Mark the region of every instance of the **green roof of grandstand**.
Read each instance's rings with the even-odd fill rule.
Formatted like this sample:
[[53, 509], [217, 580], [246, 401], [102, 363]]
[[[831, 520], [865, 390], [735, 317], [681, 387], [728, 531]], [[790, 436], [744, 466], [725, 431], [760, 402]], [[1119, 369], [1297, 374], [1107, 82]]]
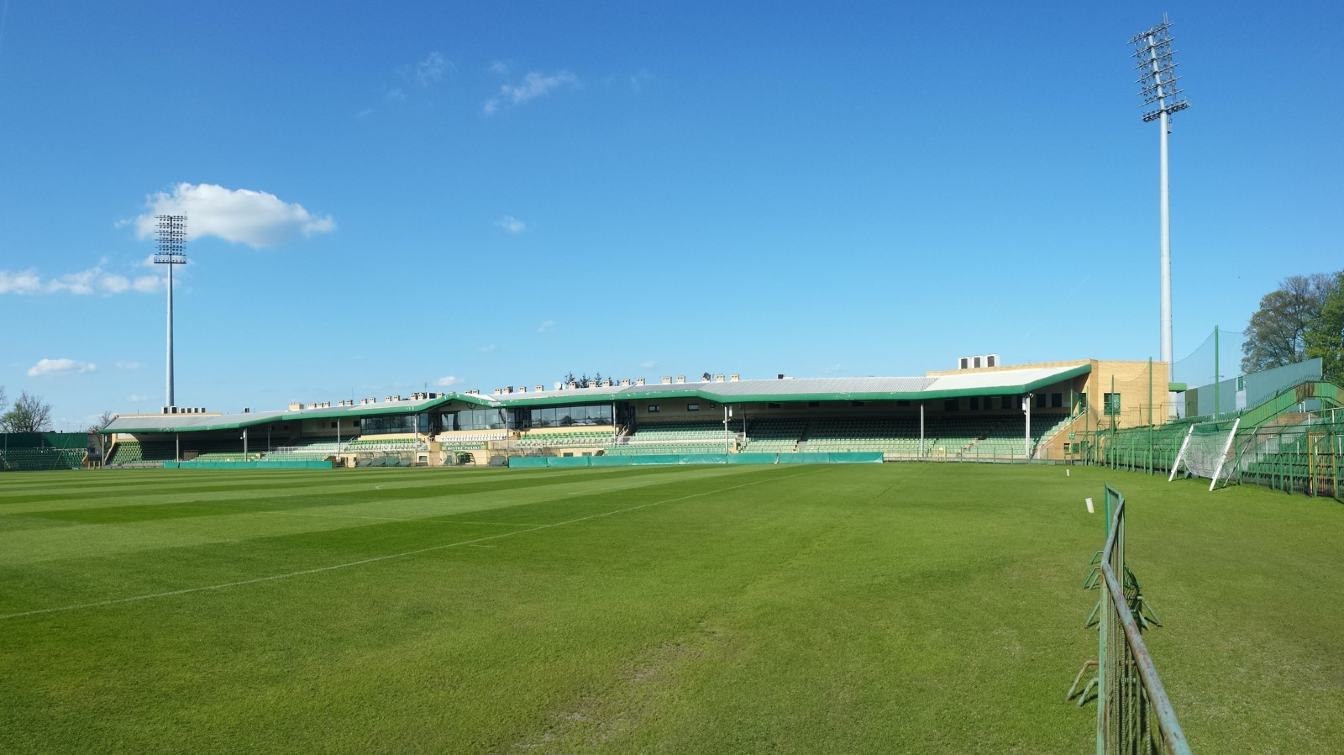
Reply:
[[253, 412], [227, 415], [165, 414], [117, 417], [104, 432], [139, 433], [229, 430], [280, 422], [411, 413], [425, 411], [454, 401], [499, 408], [581, 404], [614, 401], [696, 398], [722, 404], [765, 402], [919, 400], [1026, 393], [1091, 371], [1090, 362], [1069, 365], [964, 371], [925, 377], [797, 378], [697, 382], [643, 385], [619, 385], [486, 395], [467, 393], [432, 394], [433, 398], [284, 411]]

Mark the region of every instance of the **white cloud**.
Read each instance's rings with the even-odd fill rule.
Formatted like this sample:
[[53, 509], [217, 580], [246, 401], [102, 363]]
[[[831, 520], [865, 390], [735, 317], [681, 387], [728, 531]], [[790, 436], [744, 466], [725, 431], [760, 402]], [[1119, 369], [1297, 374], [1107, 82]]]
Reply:
[[492, 353], [496, 351], [498, 347], [493, 343], [483, 345], [477, 348], [477, 351], [481, 353]]
[[141, 394], [130, 394], [126, 400], [131, 403], [143, 403], [148, 401], [151, 399], [149, 397]]
[[517, 106], [547, 94], [561, 87], [578, 87], [578, 78], [572, 73], [566, 70], [561, 70], [551, 74], [534, 71], [527, 73], [519, 83], [502, 85], [498, 94], [484, 102], [482, 109], [484, 115], [492, 115], [505, 105]]
[[104, 294], [120, 294], [132, 290], [148, 293], [159, 290], [161, 281], [155, 276], [141, 276], [133, 280], [125, 275], [106, 271], [100, 263], [92, 268], [47, 279], [31, 268], [14, 272], [0, 270], [0, 294], [48, 294], [65, 293], [77, 295]]
[[494, 225], [500, 228], [510, 235], [517, 235], [523, 233], [527, 228], [527, 224], [519, 219], [511, 215], [505, 215], [494, 221]]
[[140, 362], [132, 360], [120, 360], [115, 363], [115, 368], [130, 370], [139, 369], [143, 366]]
[[488, 70], [492, 73], [498, 75], [506, 75], [509, 71], [509, 65], [505, 62], [501, 60], [495, 60], [490, 63]]
[[[132, 286], [137, 292], [144, 293], [152, 293], [166, 289], [166, 283], [163, 277], [151, 275], [137, 276], [133, 281]], [[174, 288], [175, 292], [178, 287], [175, 284]]]
[[398, 86], [387, 91], [385, 95], [385, 100], [392, 102], [405, 102], [407, 98], [405, 92]]
[[628, 82], [633, 93], [637, 94], [641, 93], [645, 85], [652, 80], [652, 76], [648, 70], [641, 68], [634, 74], [628, 77]]
[[147, 211], [135, 219], [138, 234], [142, 239], [153, 236], [155, 229], [155, 216], [162, 214], [187, 215], [187, 239], [211, 236], [257, 248], [276, 245], [298, 236], [306, 237], [331, 232], [336, 225], [331, 217], [314, 215], [298, 203], [288, 203], [269, 193], [244, 189], [229, 189], [219, 185], [179, 183], [171, 192], [159, 192], [146, 198]]
[[433, 51], [405, 72], [408, 77], [414, 79], [423, 87], [427, 87], [440, 81], [453, 66], [439, 51]]
[[41, 279], [33, 269], [14, 272], [0, 270], [0, 294], [14, 293], [19, 294], [39, 293], [43, 292]]
[[367, 117], [374, 112], [373, 108], [364, 108], [356, 113], [355, 116], [358, 119], [362, 119]]
[[548, 319], [540, 323], [537, 329], [537, 333], [544, 333], [552, 331], [556, 324], [554, 320]]
[[441, 377], [436, 381], [436, 385], [440, 387], [448, 387], [456, 385], [461, 382], [459, 378], [453, 375], [448, 375]]
[[640, 362], [638, 366], [643, 369], [652, 369], [656, 367], [658, 363], [654, 360], [645, 360]]
[[37, 377], [46, 375], [67, 374], [76, 374], [96, 371], [96, 365], [92, 363], [82, 362], [66, 358], [59, 358], [55, 359], [43, 358], [27, 371], [28, 377]]

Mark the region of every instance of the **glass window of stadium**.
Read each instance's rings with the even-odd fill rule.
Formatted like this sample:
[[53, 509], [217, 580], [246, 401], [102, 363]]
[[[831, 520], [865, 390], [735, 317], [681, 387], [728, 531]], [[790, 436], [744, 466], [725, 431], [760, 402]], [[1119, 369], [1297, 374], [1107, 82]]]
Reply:
[[417, 416], [412, 414], [364, 417], [361, 424], [361, 433], [368, 434], [410, 433], [415, 432], [417, 428], [422, 432], [431, 432], [430, 416], [427, 412]]
[[600, 405], [559, 407], [531, 409], [528, 421], [531, 427], [562, 427], [578, 425], [612, 425], [612, 407], [609, 403]]
[[458, 411], [454, 415], [444, 414], [442, 420], [444, 430], [454, 429], [463, 430], [503, 429], [508, 428], [509, 420], [508, 413], [505, 409], [491, 408]]

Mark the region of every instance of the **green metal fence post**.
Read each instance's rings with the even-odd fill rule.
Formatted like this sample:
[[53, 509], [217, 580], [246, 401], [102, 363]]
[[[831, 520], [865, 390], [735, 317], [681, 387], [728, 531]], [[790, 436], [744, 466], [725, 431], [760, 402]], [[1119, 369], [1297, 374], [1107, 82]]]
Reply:
[[1215, 324], [1214, 337], [1214, 399], [1213, 418], [1216, 422], [1219, 416], [1220, 404], [1220, 385], [1219, 342], [1219, 328]]

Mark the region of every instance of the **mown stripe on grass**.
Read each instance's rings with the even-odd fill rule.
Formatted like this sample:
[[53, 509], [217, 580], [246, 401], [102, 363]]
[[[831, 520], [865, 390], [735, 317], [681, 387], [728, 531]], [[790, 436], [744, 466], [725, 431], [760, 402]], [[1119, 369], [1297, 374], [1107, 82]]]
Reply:
[[32, 616], [103, 607], [226, 589], [336, 571], [439, 551], [451, 548], [483, 543], [535, 532], [577, 524], [619, 514], [629, 513], [661, 505], [726, 493], [735, 490], [770, 482], [776, 482], [803, 476], [813, 472], [816, 468], [808, 468], [801, 472], [787, 475], [768, 474], [764, 479], [756, 479], [735, 485], [712, 489], [601, 512], [524, 529], [382, 555], [341, 563], [223, 583], [53, 607], [0, 615], [0, 621]]
[[264, 515], [267, 511], [305, 509], [426, 519], [543, 503], [571, 496], [590, 496], [647, 487], [665, 486], [738, 473], [733, 468], [721, 467], [680, 467], [673, 473], [641, 473], [573, 479], [563, 476], [557, 484], [546, 486], [524, 485], [517, 489], [491, 488], [465, 495], [419, 488], [373, 491], [353, 483], [338, 496], [330, 493], [307, 497], [299, 496], [282, 497], [278, 503], [266, 498], [264, 490], [252, 491], [258, 498], [239, 497], [231, 503], [216, 502], [210, 506], [217, 516], [115, 522], [63, 524], [43, 529], [16, 529], [0, 533], [0, 566], [203, 545], [363, 526], [353, 521], [283, 518]]

